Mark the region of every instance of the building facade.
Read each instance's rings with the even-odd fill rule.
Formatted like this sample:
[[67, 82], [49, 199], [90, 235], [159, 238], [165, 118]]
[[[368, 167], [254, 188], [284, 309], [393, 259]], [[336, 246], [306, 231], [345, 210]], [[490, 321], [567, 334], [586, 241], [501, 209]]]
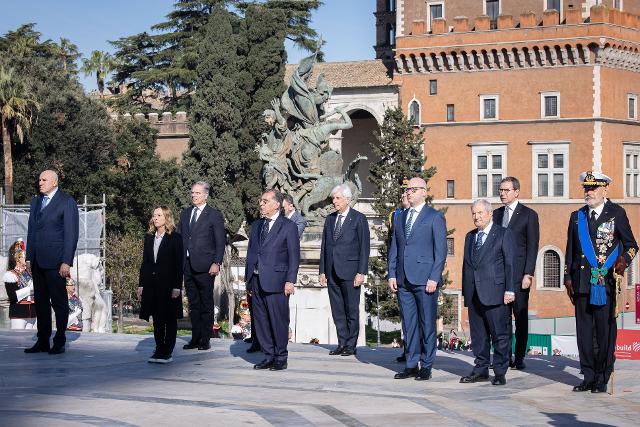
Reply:
[[[395, 5], [394, 81], [400, 89], [399, 102], [408, 117], [425, 130], [426, 166], [437, 166], [437, 173], [429, 185], [436, 207], [447, 208], [447, 226], [456, 231], [450, 236], [447, 268], [453, 282], [448, 291], [456, 295], [462, 329], [466, 318], [459, 296], [464, 237], [473, 226], [470, 213], [471, 201], [486, 197], [499, 206], [498, 186], [504, 176], [517, 176], [521, 183], [520, 200], [537, 211], [540, 218], [541, 237], [536, 272], [530, 299], [530, 317], [573, 316], [573, 310], [562, 283], [566, 233], [570, 213], [584, 204], [578, 176], [584, 170], [602, 171], [613, 179], [608, 196], [626, 209], [636, 238], [640, 238], [640, 123], [638, 119], [638, 98], [640, 88], [640, 0], [585, 2], [566, 0], [446, 0], [398, 0]], [[635, 301], [633, 285], [640, 281], [637, 257], [624, 279], [628, 301]]]

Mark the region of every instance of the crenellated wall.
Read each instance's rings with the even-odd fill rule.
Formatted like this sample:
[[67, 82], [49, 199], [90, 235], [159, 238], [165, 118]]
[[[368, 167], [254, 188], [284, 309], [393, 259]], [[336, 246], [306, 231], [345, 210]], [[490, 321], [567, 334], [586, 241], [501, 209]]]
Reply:
[[467, 17], [458, 16], [449, 21], [442, 18], [434, 19], [428, 33], [424, 20], [413, 21], [411, 35], [398, 38], [396, 50], [396, 73], [431, 73], [523, 68], [556, 67], [575, 65], [595, 64], [634, 71], [640, 71], [640, 16], [599, 5], [591, 8], [589, 18], [584, 21], [580, 10], [574, 9], [565, 11], [565, 20], [560, 25], [560, 13], [555, 10], [547, 10], [540, 17], [531, 12], [521, 14], [517, 19], [508, 15], [500, 15], [497, 20], [497, 29], [491, 29], [489, 16], [476, 17], [472, 24]]
[[188, 121], [186, 112], [178, 112], [174, 114], [170, 112], [163, 112], [162, 114], [154, 113], [137, 113], [133, 115], [126, 113], [122, 115], [115, 113], [110, 114], [112, 120], [129, 120], [133, 119], [140, 120], [146, 120], [154, 128], [158, 131], [156, 151], [162, 159], [168, 160], [173, 158], [179, 161], [182, 157], [183, 152], [187, 149], [189, 141]]

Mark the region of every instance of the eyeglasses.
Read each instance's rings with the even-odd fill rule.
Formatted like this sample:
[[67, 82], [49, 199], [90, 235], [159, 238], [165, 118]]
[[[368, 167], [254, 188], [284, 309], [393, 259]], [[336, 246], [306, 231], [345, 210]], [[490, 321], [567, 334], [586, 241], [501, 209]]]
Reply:
[[424, 187], [409, 187], [404, 191], [408, 192], [415, 193], [419, 190], [426, 190], [426, 188]]
[[510, 193], [508, 192], [515, 190], [513, 189], [501, 189], [503, 188], [499, 189], [499, 193]]

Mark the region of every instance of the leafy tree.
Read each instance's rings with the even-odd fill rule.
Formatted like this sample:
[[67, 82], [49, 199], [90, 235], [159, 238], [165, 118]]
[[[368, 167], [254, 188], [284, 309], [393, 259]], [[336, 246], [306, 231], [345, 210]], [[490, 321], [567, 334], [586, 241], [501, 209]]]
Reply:
[[[387, 109], [379, 134], [375, 134], [375, 139], [371, 144], [374, 155], [379, 160], [371, 165], [368, 179], [378, 188], [373, 194], [373, 208], [376, 213], [383, 218], [389, 218], [392, 212], [399, 207], [403, 190], [402, 186], [404, 179], [417, 176], [421, 177], [428, 183], [429, 179], [436, 173], [435, 167], [425, 168], [426, 158], [423, 153], [424, 135], [424, 129], [416, 130], [411, 122], [406, 119], [401, 109]], [[400, 318], [397, 300], [390, 291], [387, 285], [387, 268], [389, 233], [388, 227], [384, 225], [376, 228], [376, 233], [382, 244], [379, 250], [380, 256], [372, 261], [371, 270], [377, 279], [372, 292], [367, 294], [365, 302], [367, 311], [375, 314], [377, 309], [376, 298], [376, 289], [379, 296], [380, 317], [396, 321]], [[431, 196], [427, 196], [427, 203], [431, 202]]]
[[22, 79], [18, 78], [12, 69], [6, 69], [0, 66], [0, 126], [2, 130], [3, 157], [4, 159], [4, 185], [7, 204], [12, 204], [14, 200], [13, 181], [13, 160], [11, 134], [15, 134], [21, 144], [23, 142], [25, 132], [29, 131], [32, 124], [34, 115], [38, 109], [39, 105], [35, 99], [33, 94]]
[[59, 45], [54, 43], [52, 47], [52, 51], [59, 60], [62, 66], [64, 74], [71, 72], [75, 75], [77, 73], [76, 66], [76, 61], [80, 56], [77, 45], [73, 44], [69, 39], [61, 37]]
[[[235, 187], [239, 176], [238, 170], [241, 164], [238, 143], [238, 136], [242, 121], [242, 113], [248, 106], [248, 97], [245, 90], [237, 84], [237, 78], [243, 66], [242, 58], [237, 54], [240, 44], [240, 35], [234, 29], [237, 17], [220, 5], [213, 8], [209, 21], [203, 29], [203, 35], [198, 45], [198, 55], [200, 59], [197, 68], [196, 90], [190, 117], [190, 145], [183, 157], [181, 176], [182, 188], [189, 188], [195, 181], [204, 180], [211, 184], [210, 202], [221, 210], [226, 220], [226, 231], [231, 237], [237, 232], [243, 220], [243, 209], [239, 193]], [[185, 193], [181, 201], [187, 203], [188, 199]]]
[[106, 76], [114, 69], [114, 60], [112, 56], [106, 52], [94, 50], [89, 58], [84, 58], [83, 63], [82, 70], [87, 77], [95, 73], [98, 90], [102, 98], [104, 96], [105, 82]]
[[106, 270], [105, 272], [107, 285], [113, 293], [113, 301], [117, 306], [117, 333], [123, 333], [123, 329], [124, 307], [129, 305], [137, 307], [139, 303], [136, 293], [139, 277], [139, 270], [142, 260], [142, 240], [136, 236], [116, 234], [107, 235], [107, 243]]

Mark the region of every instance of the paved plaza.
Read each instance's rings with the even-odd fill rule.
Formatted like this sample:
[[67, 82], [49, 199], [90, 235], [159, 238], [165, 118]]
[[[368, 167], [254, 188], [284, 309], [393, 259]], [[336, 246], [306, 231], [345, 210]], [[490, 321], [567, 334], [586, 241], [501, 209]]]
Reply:
[[640, 362], [623, 361], [618, 363], [614, 383], [614, 394], [573, 393], [570, 387], [580, 381], [577, 361], [563, 358], [539, 357], [527, 359], [527, 371], [509, 371], [507, 386], [497, 387], [486, 383], [463, 385], [458, 382], [460, 376], [469, 373], [473, 360], [470, 353], [438, 352], [432, 381], [393, 380], [393, 373], [402, 367], [395, 362], [398, 349], [360, 348], [356, 357], [329, 356], [325, 346], [290, 344], [289, 369], [281, 372], [255, 371], [251, 366], [262, 359], [262, 354], [246, 354], [247, 343], [229, 340], [214, 340], [211, 352], [181, 350], [186, 338], [179, 338], [173, 364], [166, 365], [150, 364], [146, 362], [154, 347], [153, 337], [148, 335], [88, 334], [68, 333], [67, 353], [56, 356], [46, 354], [25, 355], [21, 349], [34, 344], [33, 332], [0, 330], [0, 426], [184, 426], [195, 425], [228, 426], [248, 425], [305, 426], [345, 426], [554, 425], [638, 425], [640, 412]]

